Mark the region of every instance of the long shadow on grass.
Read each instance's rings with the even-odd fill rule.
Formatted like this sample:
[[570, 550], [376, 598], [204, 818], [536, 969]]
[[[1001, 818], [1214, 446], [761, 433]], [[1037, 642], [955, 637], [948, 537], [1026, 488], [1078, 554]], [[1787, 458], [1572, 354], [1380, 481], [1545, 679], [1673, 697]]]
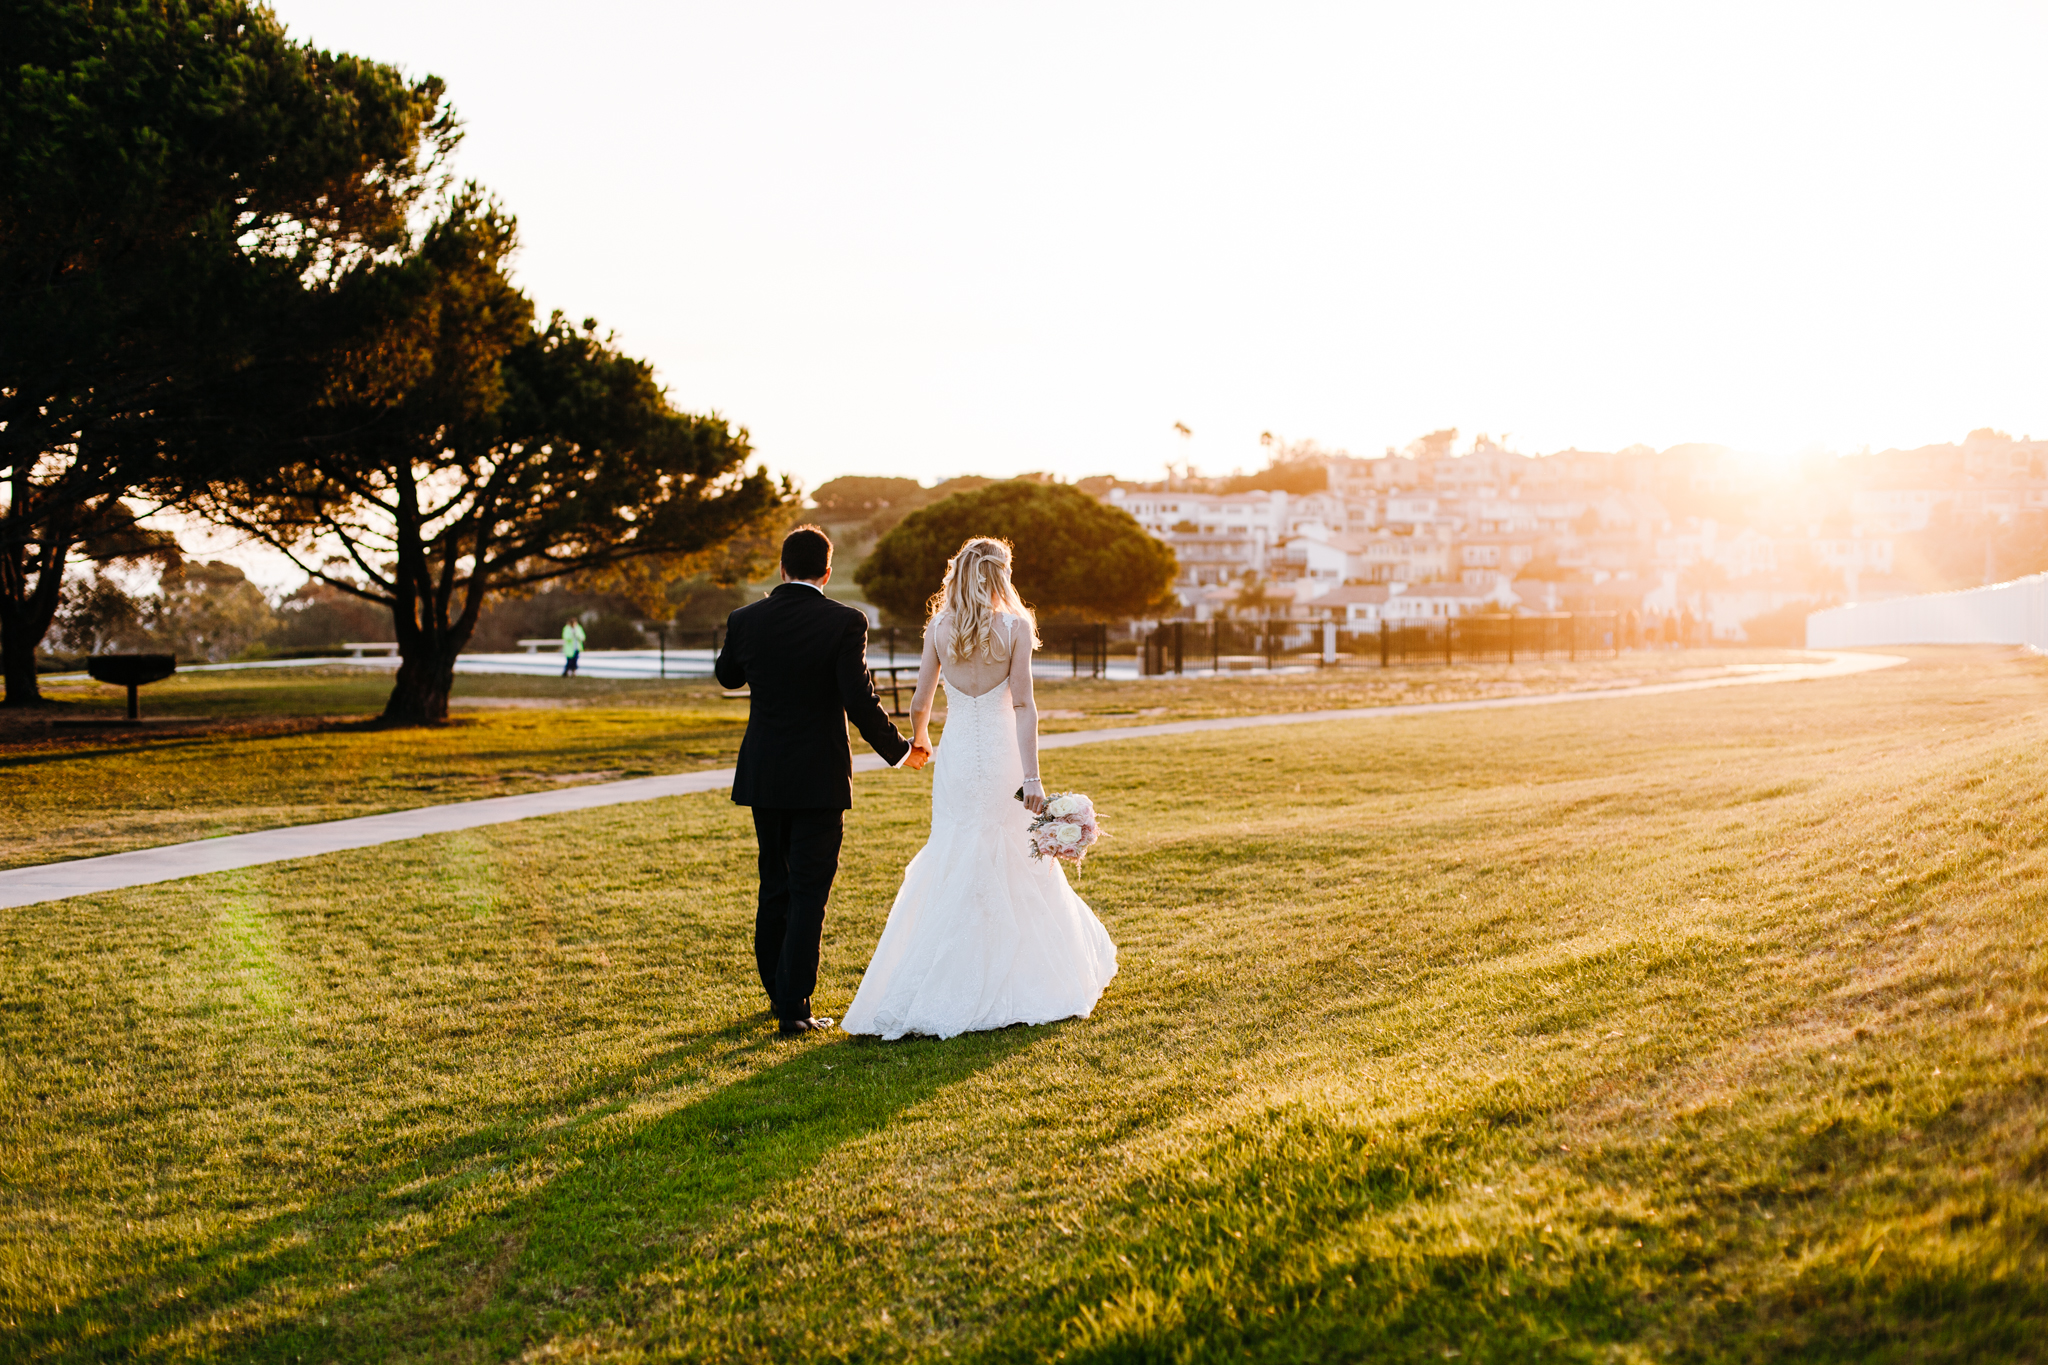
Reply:
[[[147, 1282], [135, 1278], [41, 1320], [26, 1319], [13, 1339], [32, 1359], [386, 1360], [403, 1354], [511, 1356], [527, 1343], [631, 1312], [617, 1296], [642, 1273], [685, 1254], [690, 1232], [804, 1175], [836, 1147], [877, 1131], [904, 1110], [1029, 1046], [1044, 1030], [1016, 1030], [879, 1047], [793, 1044], [794, 1054], [640, 1127], [608, 1127], [598, 1136], [540, 1132], [541, 1111], [490, 1126], [299, 1212], [266, 1220], [237, 1236], [157, 1265]], [[400, 1225], [462, 1197], [485, 1173], [473, 1168], [486, 1155], [504, 1170], [544, 1154], [566, 1169], [530, 1193], [469, 1215], [450, 1235], [398, 1260], [379, 1264], [378, 1244], [403, 1235]], [[634, 1092], [633, 1077], [722, 1054], [771, 1052], [752, 1026], [694, 1042], [602, 1087], [621, 1097], [580, 1116], [583, 1131], [659, 1091]]]
[[331, 733], [368, 733], [384, 728], [374, 720], [332, 720], [316, 717], [269, 717], [260, 714], [252, 717], [163, 717], [167, 723], [188, 721], [195, 726], [224, 722], [230, 726], [250, 719], [273, 722], [263, 729], [173, 730], [152, 736], [145, 732], [135, 738], [110, 739], [89, 734], [54, 736], [64, 747], [42, 748], [26, 752], [8, 752], [5, 741], [0, 741], [0, 769], [31, 768], [88, 759], [165, 755], [206, 746], [234, 745]]

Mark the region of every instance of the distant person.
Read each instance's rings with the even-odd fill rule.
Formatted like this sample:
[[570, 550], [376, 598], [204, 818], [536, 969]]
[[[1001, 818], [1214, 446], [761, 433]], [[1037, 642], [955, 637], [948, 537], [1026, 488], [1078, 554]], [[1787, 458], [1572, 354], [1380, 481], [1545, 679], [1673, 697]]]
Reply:
[[772, 593], [731, 613], [714, 672], [723, 688], [748, 690], [749, 714], [734, 773], [732, 801], [751, 808], [757, 837], [759, 886], [754, 936], [757, 969], [782, 1035], [790, 1038], [832, 1028], [832, 1018], [812, 1016], [824, 916], [839, 860], [845, 811], [851, 807], [851, 756], [846, 730], [849, 719], [872, 748], [893, 766], [921, 768], [932, 752], [928, 743], [913, 746], [893, 725], [875, 693], [866, 662], [867, 618], [861, 611], [824, 595], [831, 573], [831, 541], [815, 526], [800, 526], [783, 539], [780, 557], [782, 583]]
[[581, 622], [572, 618], [563, 628], [561, 635], [564, 660], [563, 678], [573, 676], [577, 673], [580, 656], [585, 644], [586, 634]]

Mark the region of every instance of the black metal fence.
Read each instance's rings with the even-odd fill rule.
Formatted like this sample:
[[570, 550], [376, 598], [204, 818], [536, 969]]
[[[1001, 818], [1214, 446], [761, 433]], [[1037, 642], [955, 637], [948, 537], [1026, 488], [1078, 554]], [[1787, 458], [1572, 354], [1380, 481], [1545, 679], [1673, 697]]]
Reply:
[[1617, 614], [1610, 612], [1585, 613], [1534, 613], [1470, 615], [1429, 622], [1381, 623], [1380, 630], [1347, 636], [1340, 632], [1340, 650], [1353, 655], [1377, 653], [1382, 666], [1394, 663], [1495, 659], [1510, 663], [1520, 660], [1618, 654], [1625, 644]]
[[[1110, 651], [1109, 628], [1104, 623], [1067, 626], [1041, 626], [1039, 660], [1049, 662], [1062, 658], [1068, 659], [1071, 677], [1105, 678]], [[888, 697], [891, 716], [907, 716], [904, 698], [914, 692], [922, 647], [922, 635], [899, 637], [895, 628], [882, 628], [871, 634], [871, 645], [879, 642], [887, 654], [888, 663], [870, 666], [870, 676], [878, 694]], [[898, 662], [899, 653], [906, 645], [905, 662]]]
[[1288, 633], [1299, 630], [1299, 624], [1280, 620], [1217, 620], [1205, 623], [1178, 621], [1164, 623], [1146, 636], [1141, 652], [1141, 672], [1147, 676], [1276, 666], [1287, 652]]
[[1106, 676], [1110, 651], [1109, 628], [1105, 623], [1067, 625], [1040, 625], [1041, 646], [1039, 657], [1047, 663], [1063, 657], [1069, 661], [1070, 677], [1100, 678]]
[[1344, 667], [1373, 667], [1495, 659], [1510, 663], [1561, 656], [1615, 655], [1629, 645], [1616, 612], [1487, 614], [1402, 622], [1383, 621], [1373, 630], [1353, 630], [1339, 624], [1327, 639], [1324, 624], [1278, 619], [1164, 623], [1145, 637], [1141, 650], [1141, 672], [1147, 676], [1271, 668], [1284, 664]]
[[723, 626], [683, 629], [669, 623], [656, 621], [641, 623], [642, 633], [654, 636], [659, 659], [658, 676], [666, 679], [668, 663], [666, 657], [669, 650], [709, 649], [715, 657], [723, 643]]

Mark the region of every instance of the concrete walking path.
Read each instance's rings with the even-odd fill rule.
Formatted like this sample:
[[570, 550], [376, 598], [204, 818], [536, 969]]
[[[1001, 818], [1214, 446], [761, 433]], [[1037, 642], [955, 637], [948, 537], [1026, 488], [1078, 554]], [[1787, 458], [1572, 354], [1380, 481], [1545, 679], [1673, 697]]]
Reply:
[[[725, 768], [404, 810], [384, 814], [263, 831], [0, 871], [0, 909], [75, 896], [99, 893], [542, 816], [729, 789], [734, 770]], [[1474, 700], [1254, 715], [1043, 734], [1041, 751], [1091, 744], [1244, 729], [1344, 721], [1390, 720], [1425, 715], [1664, 695], [1737, 686], [1839, 678], [1908, 662], [1899, 656], [1829, 652], [1819, 664], [1743, 665], [1729, 675], [1710, 679]], [[886, 765], [872, 753], [854, 757], [855, 772], [875, 771]]]

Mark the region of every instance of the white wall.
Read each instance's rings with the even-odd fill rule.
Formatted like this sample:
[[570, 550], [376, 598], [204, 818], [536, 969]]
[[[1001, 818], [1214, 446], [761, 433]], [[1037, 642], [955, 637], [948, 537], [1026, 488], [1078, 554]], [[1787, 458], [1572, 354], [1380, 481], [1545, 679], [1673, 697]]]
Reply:
[[1981, 588], [1855, 604], [1816, 612], [1807, 617], [1807, 647], [1822, 648], [1921, 643], [1969, 643], [2024, 644], [2048, 650], [2048, 573]]

